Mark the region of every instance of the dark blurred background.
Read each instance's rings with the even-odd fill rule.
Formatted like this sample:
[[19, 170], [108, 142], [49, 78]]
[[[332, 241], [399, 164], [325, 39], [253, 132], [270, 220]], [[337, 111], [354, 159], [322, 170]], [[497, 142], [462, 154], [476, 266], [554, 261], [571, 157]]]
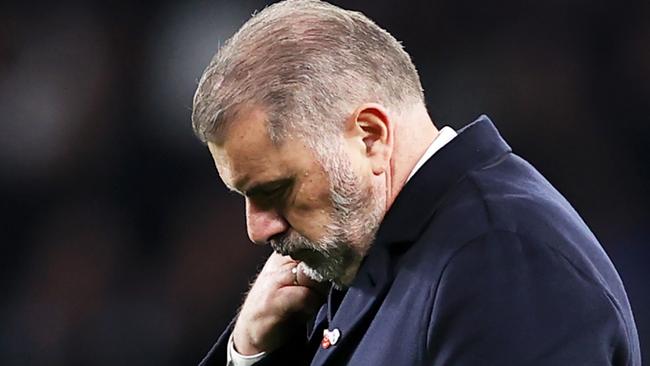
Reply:
[[[0, 154], [2, 273], [2, 301], [0, 311], [0, 364], [6, 365], [192, 365], [199, 361], [238, 308], [244, 290], [270, 250], [252, 245], [246, 239], [242, 200], [225, 192], [205, 148], [193, 136], [190, 124], [191, 100], [197, 81], [217, 47], [266, 1], [189, 1], [151, 1], [3, 2], [0, 6]], [[335, 1], [337, 5], [362, 11], [402, 41], [420, 70], [431, 114], [437, 124], [459, 128], [486, 112], [518, 153], [531, 161], [571, 201], [601, 241], [623, 278], [634, 310], [645, 359], [650, 362], [650, 244], [650, 124], [650, 2], [609, 0], [485, 1], [455, 0], [423, 1]]]

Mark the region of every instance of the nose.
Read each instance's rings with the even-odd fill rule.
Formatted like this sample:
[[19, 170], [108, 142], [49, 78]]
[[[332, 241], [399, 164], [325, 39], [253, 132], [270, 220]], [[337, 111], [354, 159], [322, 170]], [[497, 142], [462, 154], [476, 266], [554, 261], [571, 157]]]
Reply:
[[246, 208], [247, 230], [250, 240], [259, 245], [265, 244], [274, 236], [284, 232], [289, 228], [289, 224], [277, 210], [273, 209], [262, 209], [257, 206], [247, 198], [246, 201]]

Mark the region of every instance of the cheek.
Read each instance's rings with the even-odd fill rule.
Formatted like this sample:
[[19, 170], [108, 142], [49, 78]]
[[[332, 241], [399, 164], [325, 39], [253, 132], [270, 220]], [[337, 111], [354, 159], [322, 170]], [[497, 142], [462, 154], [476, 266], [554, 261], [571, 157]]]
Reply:
[[285, 214], [292, 227], [303, 235], [313, 240], [318, 240], [321, 236], [325, 234], [325, 228], [330, 222], [330, 217], [332, 209], [329, 194], [329, 190], [326, 185], [324, 187], [303, 185], [297, 192], [287, 208]]

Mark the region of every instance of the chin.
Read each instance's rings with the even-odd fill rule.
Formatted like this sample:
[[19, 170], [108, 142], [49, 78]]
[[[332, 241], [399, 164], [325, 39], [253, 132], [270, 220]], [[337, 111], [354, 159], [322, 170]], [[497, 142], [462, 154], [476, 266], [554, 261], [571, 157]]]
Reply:
[[331, 281], [331, 279], [318, 268], [314, 268], [309, 265], [305, 261], [299, 263], [298, 268], [306, 275], [311, 279], [318, 282], [322, 282]]
[[318, 267], [314, 268], [308, 264], [304, 262], [299, 262], [299, 269], [307, 276], [311, 279], [317, 282], [330, 282], [337, 287], [341, 286], [340, 285], [340, 279], [341, 275], [338, 271], [334, 271], [330, 268], [323, 268], [323, 266]]
[[342, 263], [339, 263], [340, 267], [328, 266], [323, 263], [319, 266], [313, 267], [305, 262], [300, 262], [298, 266], [301, 271], [309, 278], [317, 282], [330, 282], [335, 288], [340, 289], [347, 287], [346, 281], [344, 280], [346, 272], [345, 268], [343, 268]]

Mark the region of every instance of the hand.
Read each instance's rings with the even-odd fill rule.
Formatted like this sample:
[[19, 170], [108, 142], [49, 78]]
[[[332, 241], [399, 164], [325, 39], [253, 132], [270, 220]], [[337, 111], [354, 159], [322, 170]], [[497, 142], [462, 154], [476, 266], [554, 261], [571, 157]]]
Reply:
[[[233, 331], [233, 337], [235, 348], [241, 355], [250, 355], [262, 352], [270, 352], [280, 347], [289, 337], [296, 322], [306, 322], [308, 318], [316, 312], [325, 299], [326, 284], [316, 282], [307, 277], [297, 266], [298, 262], [289, 257], [274, 253], [269, 258], [251, 288], [241, 309]], [[297, 268], [297, 272], [292, 272], [293, 268]]]

